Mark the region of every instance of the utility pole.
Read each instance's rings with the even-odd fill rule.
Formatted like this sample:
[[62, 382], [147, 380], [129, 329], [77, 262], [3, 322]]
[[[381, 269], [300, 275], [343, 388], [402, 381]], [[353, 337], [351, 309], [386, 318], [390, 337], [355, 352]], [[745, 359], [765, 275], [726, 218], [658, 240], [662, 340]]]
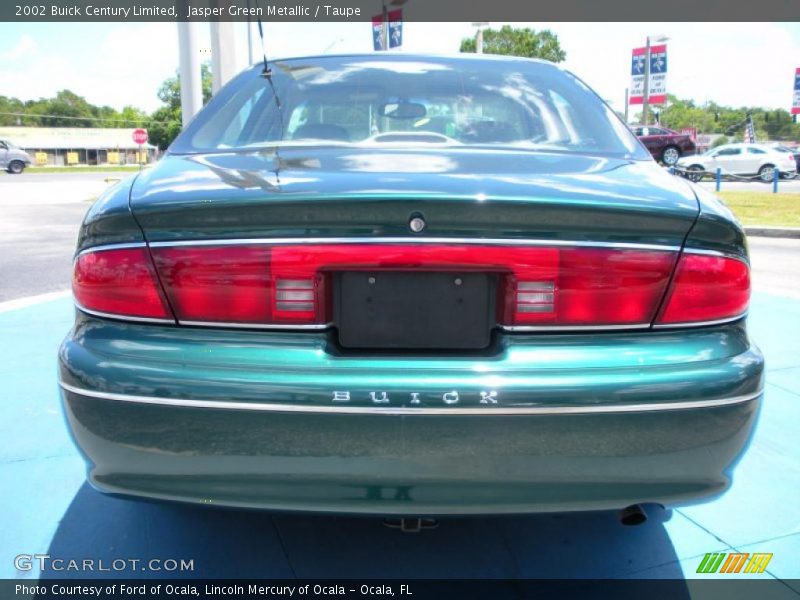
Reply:
[[472, 24], [476, 29], [475, 39], [476, 43], [476, 54], [483, 54], [483, 34], [484, 28], [490, 24], [487, 22], [473, 22]]
[[212, 56], [212, 91], [215, 95], [237, 72], [237, 67], [234, 23], [230, 21], [211, 21], [210, 26], [210, 36]]
[[179, 44], [179, 66], [182, 114], [182, 124], [184, 128], [194, 116], [202, 107], [202, 96], [200, 58], [196, 27], [196, 23], [189, 21], [180, 21], [177, 23]]
[[643, 92], [642, 117], [643, 125], [646, 126], [649, 124], [649, 100], [650, 78], [650, 53], [651, 43], [650, 36], [647, 36], [646, 40], [645, 63], [644, 86]]
[[382, 13], [383, 17], [382, 28], [382, 49], [388, 51], [389, 47], [389, 33], [388, 14], [388, 10], [384, 1], [382, 4]]
[[629, 120], [629, 88], [626, 87], [625, 90], [624, 113], [624, 118], [626, 125], [628, 124]]

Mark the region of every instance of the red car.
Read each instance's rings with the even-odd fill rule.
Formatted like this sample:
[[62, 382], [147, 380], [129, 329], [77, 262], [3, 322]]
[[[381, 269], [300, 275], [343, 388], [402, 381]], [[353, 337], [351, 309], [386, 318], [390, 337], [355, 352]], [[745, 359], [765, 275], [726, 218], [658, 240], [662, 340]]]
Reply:
[[696, 150], [695, 143], [688, 134], [682, 134], [660, 126], [640, 126], [634, 128], [634, 132], [656, 161], [660, 161], [669, 166], [674, 166], [682, 156], [694, 154]]

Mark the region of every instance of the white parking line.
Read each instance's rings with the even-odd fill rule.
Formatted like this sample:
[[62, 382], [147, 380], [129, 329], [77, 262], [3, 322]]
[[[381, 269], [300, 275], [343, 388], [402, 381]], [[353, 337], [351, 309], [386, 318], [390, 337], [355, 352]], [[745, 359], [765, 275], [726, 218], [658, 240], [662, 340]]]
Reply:
[[16, 299], [3, 302], [0, 302], [0, 313], [6, 312], [53, 300], [69, 297], [71, 294], [71, 290], [61, 290], [63, 291], [52, 292], [31, 296]]

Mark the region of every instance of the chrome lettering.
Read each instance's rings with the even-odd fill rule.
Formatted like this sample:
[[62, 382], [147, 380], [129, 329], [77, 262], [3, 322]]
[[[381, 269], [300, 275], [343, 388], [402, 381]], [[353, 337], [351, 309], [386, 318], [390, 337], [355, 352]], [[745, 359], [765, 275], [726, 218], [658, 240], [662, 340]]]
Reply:
[[373, 403], [378, 404], [384, 404], [390, 402], [387, 392], [381, 392], [379, 397], [376, 392], [370, 392], [370, 397]]
[[443, 403], [450, 405], [455, 404], [459, 402], [459, 395], [457, 391], [453, 390], [454, 391], [444, 393], [442, 396]]
[[332, 402], [350, 402], [350, 391], [333, 391], [333, 395]]
[[480, 400], [480, 404], [497, 404], [497, 392], [493, 390], [488, 392], [484, 391], [480, 392], [481, 399]]
[[421, 403], [419, 397], [419, 393], [413, 392], [409, 394], [411, 397], [410, 404], [415, 405], [417, 405]]

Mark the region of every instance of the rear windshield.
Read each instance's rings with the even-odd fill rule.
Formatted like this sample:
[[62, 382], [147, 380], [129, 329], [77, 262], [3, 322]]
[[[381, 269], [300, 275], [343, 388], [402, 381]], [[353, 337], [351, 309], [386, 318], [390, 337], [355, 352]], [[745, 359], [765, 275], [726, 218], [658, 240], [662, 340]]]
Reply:
[[478, 146], [505, 146], [650, 159], [648, 154], [618, 117], [579, 79], [553, 65], [533, 61], [399, 56], [358, 56], [297, 59], [271, 62], [271, 82], [260, 74], [264, 66], [256, 66], [237, 77], [216, 96], [169, 149], [174, 154], [287, 145], [401, 145], [436, 144]]

